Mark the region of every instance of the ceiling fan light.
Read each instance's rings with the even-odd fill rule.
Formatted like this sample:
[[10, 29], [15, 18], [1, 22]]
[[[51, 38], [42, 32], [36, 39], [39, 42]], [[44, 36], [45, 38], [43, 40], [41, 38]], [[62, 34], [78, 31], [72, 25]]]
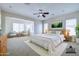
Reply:
[[42, 14], [39, 15], [42, 16]]

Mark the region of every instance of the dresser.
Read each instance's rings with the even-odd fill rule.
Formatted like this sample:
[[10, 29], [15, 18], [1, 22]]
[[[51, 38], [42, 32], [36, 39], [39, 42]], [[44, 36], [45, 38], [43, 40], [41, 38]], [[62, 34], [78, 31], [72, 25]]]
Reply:
[[7, 35], [1, 35], [0, 38], [0, 56], [6, 56], [7, 54]]

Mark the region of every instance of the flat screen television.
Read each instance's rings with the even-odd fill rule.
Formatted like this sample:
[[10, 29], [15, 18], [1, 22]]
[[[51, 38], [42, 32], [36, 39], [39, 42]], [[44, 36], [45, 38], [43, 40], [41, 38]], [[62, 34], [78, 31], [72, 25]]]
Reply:
[[51, 24], [51, 28], [62, 28], [62, 24], [63, 26], [62, 22], [59, 22]]

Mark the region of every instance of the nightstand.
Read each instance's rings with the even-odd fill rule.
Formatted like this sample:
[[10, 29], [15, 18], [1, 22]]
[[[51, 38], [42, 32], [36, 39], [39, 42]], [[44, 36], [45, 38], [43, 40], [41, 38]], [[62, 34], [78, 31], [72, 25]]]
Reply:
[[67, 36], [69, 37], [65, 37], [65, 41], [74, 42], [76, 42], [76, 36]]

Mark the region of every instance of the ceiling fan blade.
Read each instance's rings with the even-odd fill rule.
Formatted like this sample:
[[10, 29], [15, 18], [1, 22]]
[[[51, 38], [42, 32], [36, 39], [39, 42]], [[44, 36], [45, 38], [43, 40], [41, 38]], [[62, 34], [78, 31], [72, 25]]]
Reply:
[[49, 12], [45, 12], [42, 14], [49, 14]]
[[42, 16], [45, 18], [46, 16], [43, 14]]

